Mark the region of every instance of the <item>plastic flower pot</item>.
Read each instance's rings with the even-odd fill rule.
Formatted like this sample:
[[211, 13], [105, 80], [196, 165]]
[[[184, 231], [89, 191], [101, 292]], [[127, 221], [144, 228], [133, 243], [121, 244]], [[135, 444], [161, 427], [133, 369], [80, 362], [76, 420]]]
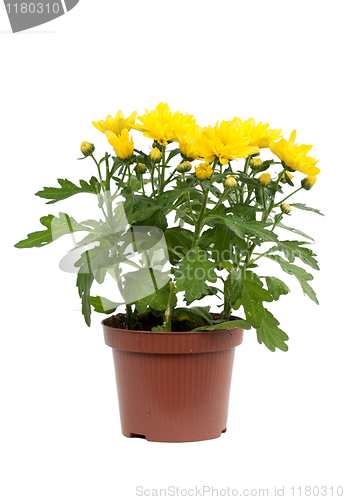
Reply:
[[243, 341], [243, 329], [190, 332], [159, 333], [148, 331], [135, 331], [114, 328], [106, 325], [104, 319], [103, 324], [105, 343], [112, 348], [114, 361], [122, 432], [126, 437], [139, 437], [158, 442], [185, 442], [207, 440], [219, 437], [226, 431], [230, 388], [235, 349]]

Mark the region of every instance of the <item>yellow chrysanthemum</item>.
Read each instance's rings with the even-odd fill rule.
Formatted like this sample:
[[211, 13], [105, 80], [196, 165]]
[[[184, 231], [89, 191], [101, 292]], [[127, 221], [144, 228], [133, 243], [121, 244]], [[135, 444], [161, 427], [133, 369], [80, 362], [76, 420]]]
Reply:
[[94, 120], [92, 123], [97, 129], [103, 133], [106, 133], [106, 131], [110, 131], [117, 136], [121, 134], [122, 130], [126, 129], [130, 131], [135, 122], [136, 117], [137, 113], [136, 111], [132, 112], [130, 116], [126, 120], [122, 111], [118, 111], [114, 118], [110, 115], [107, 116], [105, 122], [104, 120], [100, 120], [96, 122]]
[[263, 165], [263, 161], [260, 158], [256, 157], [254, 159], [253, 157], [251, 161], [250, 162], [250, 166], [254, 169], [259, 168]]
[[237, 184], [236, 175], [230, 175], [224, 182], [225, 187], [229, 188], [230, 189], [235, 188]]
[[301, 185], [304, 189], [309, 190], [313, 187], [317, 179], [317, 177], [315, 176], [308, 176], [301, 180]]
[[110, 144], [112, 145], [117, 156], [123, 159], [127, 159], [131, 157], [134, 149], [134, 145], [132, 137], [129, 140], [129, 133], [127, 129], [123, 129], [120, 135], [116, 136], [113, 132], [109, 131], [105, 132], [107, 138]]
[[84, 156], [88, 156], [92, 154], [93, 153], [95, 149], [94, 144], [90, 143], [86, 141], [83, 141], [80, 147], [81, 151], [84, 155]]
[[204, 163], [200, 164], [196, 167], [194, 167], [196, 172], [196, 176], [200, 179], [202, 180], [207, 178], [211, 176], [213, 172], [213, 171], [209, 163]]
[[250, 138], [250, 142], [249, 145], [254, 146], [261, 148], [268, 148], [270, 143], [278, 140], [281, 136], [281, 129], [269, 129], [269, 123], [264, 124], [260, 121], [257, 125], [255, 122], [254, 118], [252, 117], [247, 120], [243, 122], [240, 118], [236, 118], [239, 122], [239, 127], [245, 136]]
[[193, 116], [188, 114], [184, 115], [178, 111], [174, 113], [171, 112], [168, 104], [160, 103], [150, 113], [147, 109], [145, 115], [138, 116], [138, 120], [142, 122], [142, 125], [138, 124], [132, 126], [137, 130], [143, 132], [143, 135], [157, 141], [160, 145], [165, 145], [169, 142], [175, 141], [180, 142], [182, 138], [187, 136], [191, 130], [195, 127], [195, 120]]
[[233, 160], [239, 158], [245, 158], [252, 154], [259, 153], [259, 147], [249, 145], [250, 141], [250, 137], [245, 137], [239, 127], [239, 122], [237, 118], [230, 121], [222, 121], [219, 126], [218, 121], [214, 127], [211, 126], [203, 128], [199, 137], [190, 141], [193, 146], [198, 150], [201, 157], [205, 158], [207, 162], [212, 162], [217, 156], [222, 164], [227, 164], [229, 160]]
[[267, 186], [270, 184], [271, 180], [271, 175], [268, 173], [262, 173], [264, 174], [260, 175], [259, 180], [262, 185]]
[[312, 146], [310, 145], [299, 145], [295, 144], [296, 130], [291, 133], [291, 135], [288, 142], [283, 137], [279, 142], [270, 144], [269, 146], [271, 150], [285, 165], [293, 170], [299, 171], [309, 176], [315, 176], [320, 173], [320, 169], [314, 165], [319, 161], [307, 155], [307, 153], [311, 150]]
[[189, 160], [196, 159], [200, 159], [200, 157], [199, 153], [195, 148], [191, 142], [191, 140], [193, 141], [200, 136], [201, 132], [201, 127], [197, 125], [195, 126], [189, 130], [188, 135], [187, 135], [180, 140], [179, 145], [180, 150], [184, 157], [191, 159]]

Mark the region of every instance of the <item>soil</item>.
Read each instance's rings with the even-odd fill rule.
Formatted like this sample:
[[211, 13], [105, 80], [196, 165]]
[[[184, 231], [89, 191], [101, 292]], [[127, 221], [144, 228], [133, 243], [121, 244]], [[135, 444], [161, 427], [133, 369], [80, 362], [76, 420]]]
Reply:
[[[138, 322], [133, 326], [132, 330], [145, 331], [151, 331], [152, 327], [161, 326], [163, 322], [163, 317], [156, 317], [150, 313], [144, 313], [137, 316], [137, 320]], [[172, 317], [172, 332], [184, 332], [194, 330], [198, 325], [193, 321], [186, 320], [180, 321]], [[113, 315], [109, 317], [104, 320], [104, 324], [111, 327], [121, 329], [126, 329], [126, 315], [122, 313], [118, 313], [120, 314]], [[214, 320], [220, 320], [220, 314], [216, 313], [210, 313]], [[208, 326], [207, 320], [202, 319], [203, 323], [202, 327], [203, 326]], [[232, 317], [229, 319], [238, 319]]]

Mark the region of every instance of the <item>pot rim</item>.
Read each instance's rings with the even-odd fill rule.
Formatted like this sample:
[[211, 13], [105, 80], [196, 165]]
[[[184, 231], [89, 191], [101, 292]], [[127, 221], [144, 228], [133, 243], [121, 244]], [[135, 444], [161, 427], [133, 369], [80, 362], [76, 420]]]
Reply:
[[[129, 330], [124, 328], [120, 328], [108, 325], [104, 323], [109, 317], [102, 320], [101, 323], [102, 326], [110, 329], [128, 333], [140, 334], [144, 334], [175, 335], [180, 335], [197, 334], [223, 332], [233, 332], [236, 330], [242, 328], [235, 326], [231, 329], [224, 329], [226, 328], [220, 329], [209, 330], [193, 331], [182, 331], [176, 332], [170, 331], [164, 332], [166, 331], [159, 332], [144, 330]], [[244, 319], [236, 316], [231, 316], [236, 320], [242, 320]]]

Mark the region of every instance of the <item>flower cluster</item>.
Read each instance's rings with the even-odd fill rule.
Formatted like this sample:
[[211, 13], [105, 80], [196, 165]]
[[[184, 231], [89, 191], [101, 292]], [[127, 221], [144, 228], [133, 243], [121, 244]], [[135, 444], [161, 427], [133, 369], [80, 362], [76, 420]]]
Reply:
[[[253, 117], [243, 120], [237, 117], [219, 122], [212, 126], [202, 127], [196, 124], [195, 116], [177, 111], [173, 113], [166, 103], [159, 103], [155, 109], [137, 117], [137, 111], [132, 112], [126, 119], [122, 111], [118, 111], [113, 119], [109, 114], [106, 119], [92, 122], [95, 127], [106, 135], [116, 154], [125, 161], [133, 156], [134, 143], [128, 132], [132, 129], [142, 132], [144, 136], [154, 140], [157, 145], [164, 146], [177, 141], [183, 159], [188, 161], [199, 160], [204, 162], [195, 168], [197, 177], [202, 180], [210, 177], [213, 171], [211, 166], [205, 167], [216, 160], [222, 165], [226, 165], [232, 160], [236, 160], [259, 154], [261, 149], [269, 149], [281, 160], [283, 165], [287, 170], [282, 182], [286, 182], [286, 175], [292, 180], [291, 171], [298, 171], [308, 176], [310, 180], [304, 184], [306, 189], [314, 184], [320, 169], [314, 165], [319, 161], [307, 155], [312, 147], [302, 144], [298, 146], [295, 142], [297, 131], [293, 131], [288, 141], [281, 136], [281, 129], [270, 129], [268, 123], [256, 122]], [[250, 164], [253, 169], [260, 168], [263, 161], [257, 157], [253, 157]], [[160, 162], [160, 150], [155, 148], [150, 156]], [[262, 177], [264, 185], [269, 184], [267, 175]], [[136, 118], [140, 123], [136, 123]]]

